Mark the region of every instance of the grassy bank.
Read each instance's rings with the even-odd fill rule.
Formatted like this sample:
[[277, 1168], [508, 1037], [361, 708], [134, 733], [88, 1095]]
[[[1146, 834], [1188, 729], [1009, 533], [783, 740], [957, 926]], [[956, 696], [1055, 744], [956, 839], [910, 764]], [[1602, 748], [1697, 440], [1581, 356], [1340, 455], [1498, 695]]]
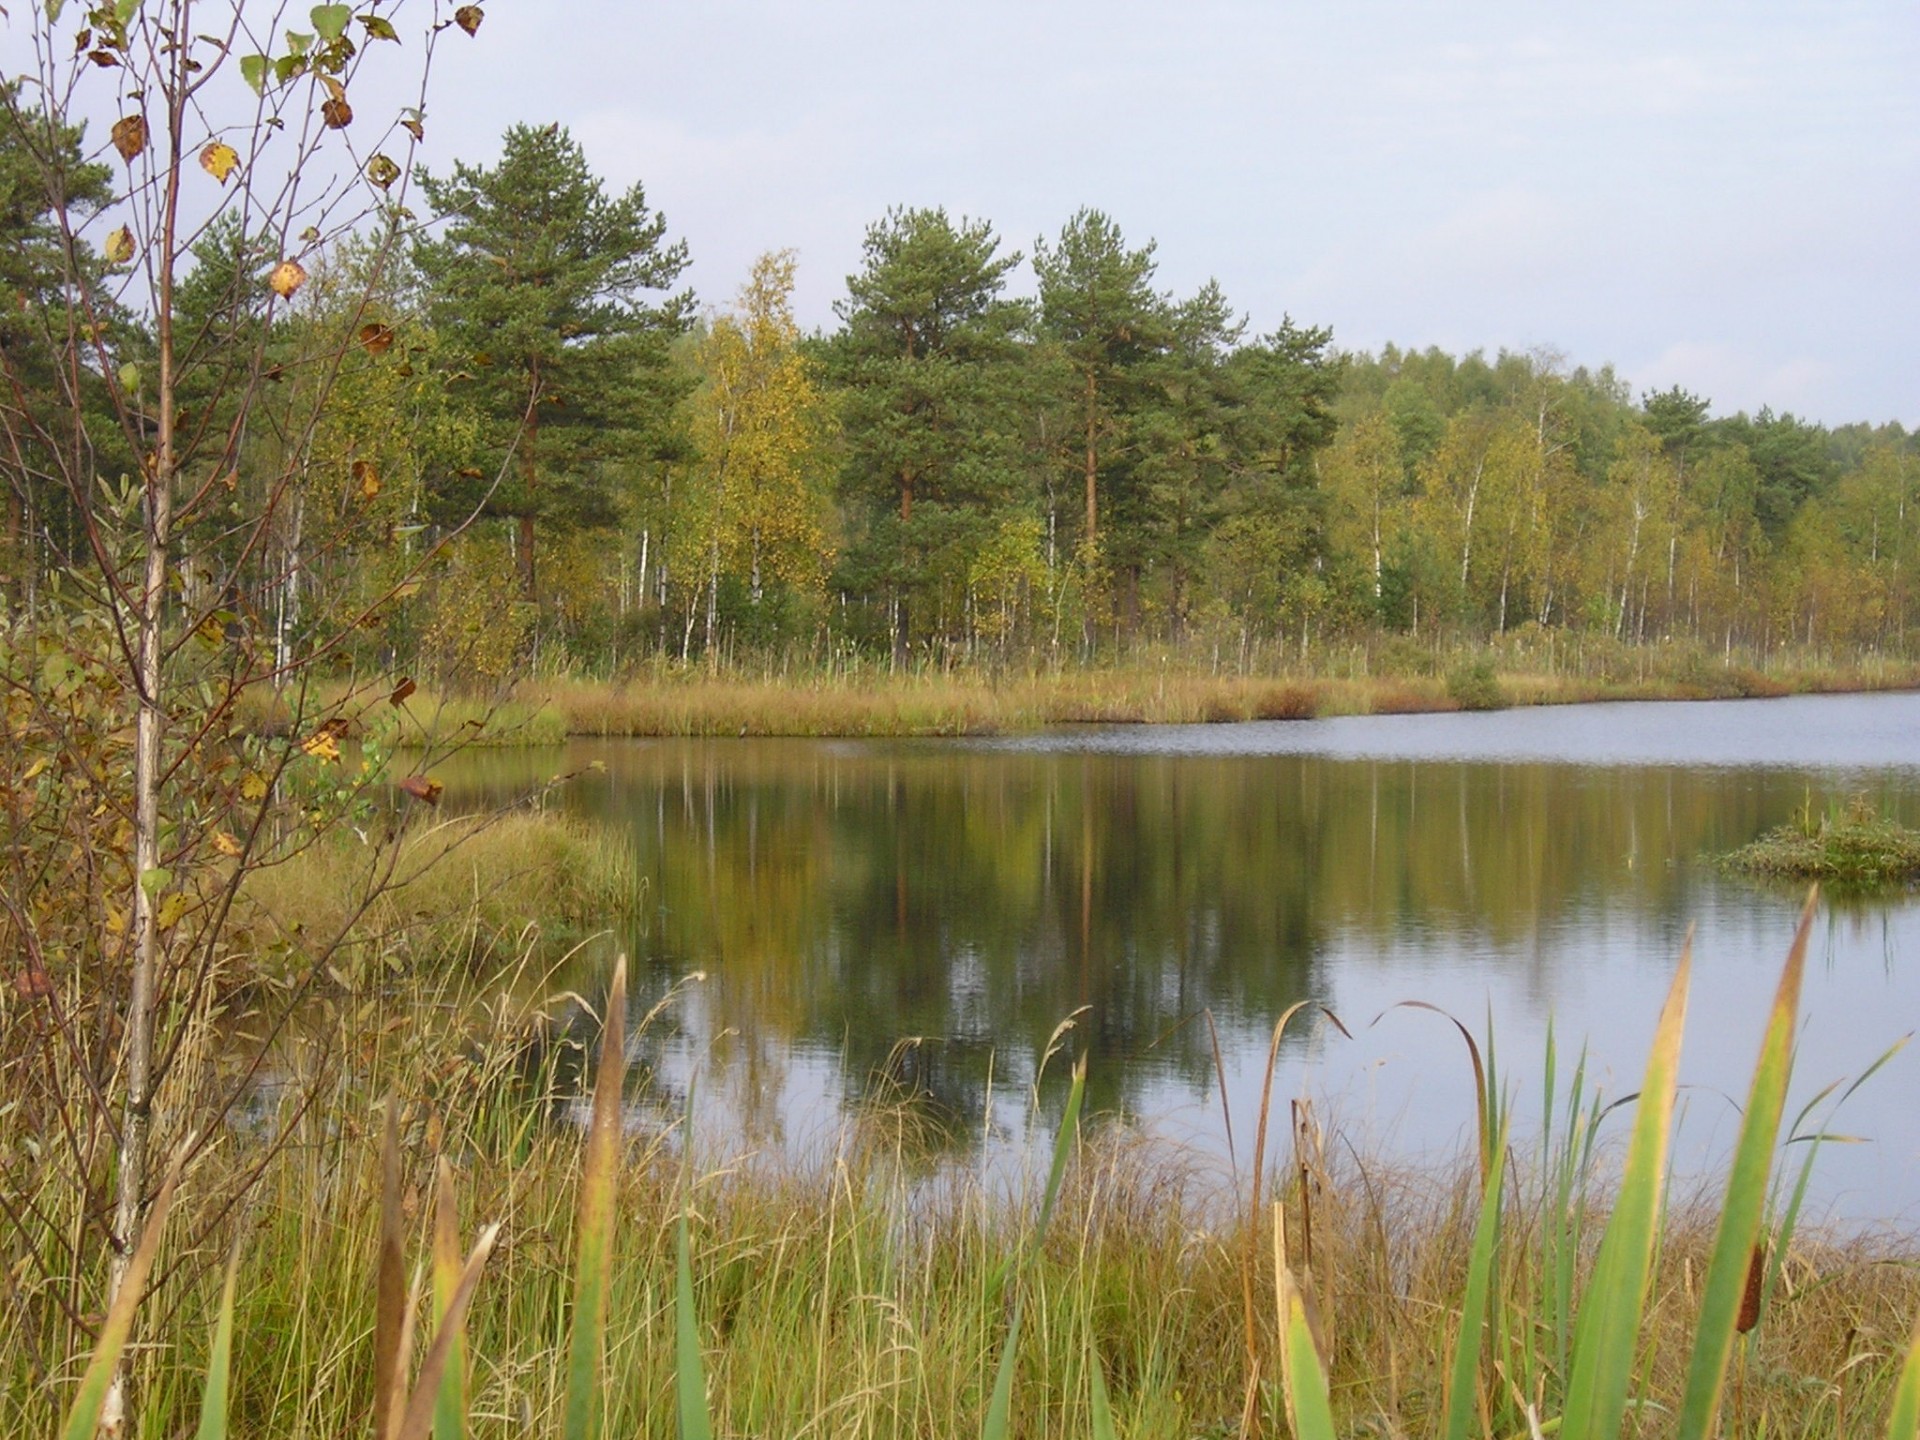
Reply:
[[1167, 666], [1073, 670], [1001, 678], [965, 672], [894, 677], [868, 673], [755, 677], [662, 669], [627, 681], [604, 682], [562, 679], [524, 682], [512, 695], [520, 710], [543, 717], [525, 731], [590, 736], [758, 735], [822, 736], [928, 736], [1009, 734], [1075, 723], [1182, 724], [1430, 712], [1627, 699], [1672, 700], [1903, 689], [1920, 686], [1920, 665], [1889, 662], [1852, 666], [1784, 665], [1765, 671], [1715, 664], [1691, 655], [1663, 663], [1582, 670], [1537, 668], [1524, 657], [1466, 656], [1436, 660], [1430, 673], [1378, 674], [1350, 662], [1340, 673], [1255, 678]]
[[[590, 1135], [549, 1117], [575, 1113], [538, 1017], [428, 997], [443, 1019], [425, 1027], [343, 1005], [327, 1050], [363, 1057], [351, 1070], [321, 1066], [282, 1108], [287, 1140], [266, 1155], [235, 1137], [204, 1155], [183, 1189], [221, 1190], [217, 1170], [259, 1166], [244, 1210], [175, 1224], [148, 1312], [156, 1340], [134, 1356], [145, 1436], [191, 1434], [220, 1308], [220, 1262], [237, 1240], [245, 1282], [233, 1300], [231, 1434], [301, 1437], [368, 1434], [379, 1336], [396, 1334], [405, 1270], [432, 1250], [449, 1287], [419, 1307], [418, 1356], [450, 1289], [458, 1253], [484, 1222], [501, 1226], [464, 1323], [459, 1436], [675, 1435], [825, 1436], [1099, 1436], [1109, 1406], [1120, 1434], [1168, 1439], [1278, 1433], [1325, 1363], [1332, 1425], [1324, 1435], [1544, 1435], [1581, 1406], [1590, 1333], [1608, 1333], [1632, 1419], [1591, 1433], [1833, 1437], [1881, 1433], [1920, 1298], [1914, 1236], [1822, 1236], [1794, 1227], [1791, 1158], [1783, 1184], [1767, 1182], [1790, 1051], [1802, 930], [1756, 1075], [1734, 1181], [1688, 1200], [1659, 1181], [1683, 1011], [1670, 1002], [1638, 1104], [1616, 1111], [1574, 1076], [1551, 1091], [1553, 1128], [1506, 1144], [1496, 1075], [1487, 1077], [1482, 1146], [1455, 1166], [1413, 1171], [1366, 1159], [1365, 1143], [1275, 1106], [1274, 1144], [1228, 1175], [1105, 1123], [1074, 1129], [1078, 1084], [1067, 1099], [1051, 1178], [1042, 1134], [1020, 1176], [989, 1182], [920, 1144], [911, 1104], [869, 1104], [809, 1158], [712, 1153], [683, 1130], [620, 1122], [625, 1044], [608, 1032]], [[0, 1434], [48, 1434], [75, 1390], [57, 1308], [35, 1287], [0, 1313]], [[1681, 1428], [1697, 1337], [1722, 1324], [1729, 1345], [1715, 1429]], [[72, 1218], [52, 1177], [21, 1202], [54, 1233]], [[1301, 1294], [1312, 1300], [1311, 1350], [1282, 1347]], [[605, 1428], [565, 1419], [584, 1383]], [[1050, 1112], [1068, 1081], [1058, 1059], [1041, 1087]]]
[[616, 680], [549, 675], [484, 695], [406, 684], [404, 701], [391, 702], [383, 685], [306, 698], [306, 722], [295, 722], [287, 697], [257, 686], [242, 696], [237, 723], [254, 733], [290, 733], [338, 716], [352, 737], [392, 749], [437, 752], [472, 746], [556, 745], [569, 737], [725, 736], [882, 737], [999, 736], [1070, 724], [1195, 724], [1492, 709], [1601, 701], [1753, 698], [1920, 688], [1920, 663], [1872, 656], [1846, 663], [1793, 655], [1735, 659], [1683, 647], [1588, 645], [1561, 649], [1522, 645], [1434, 652], [1406, 646], [1332, 654], [1316, 667], [1279, 675], [1226, 674], [1194, 657], [1136, 657], [1131, 663], [1010, 673], [961, 667], [896, 673], [871, 665], [718, 670], [661, 663]]

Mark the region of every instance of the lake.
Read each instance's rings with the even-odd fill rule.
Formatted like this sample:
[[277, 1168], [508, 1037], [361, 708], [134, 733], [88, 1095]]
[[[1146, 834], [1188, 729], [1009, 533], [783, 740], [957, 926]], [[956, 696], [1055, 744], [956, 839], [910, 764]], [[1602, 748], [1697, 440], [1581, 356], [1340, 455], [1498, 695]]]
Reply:
[[[913, 1096], [958, 1156], [986, 1163], [1022, 1149], [1034, 1065], [1061, 1021], [1078, 1016], [1070, 1044], [1090, 1054], [1089, 1105], [1227, 1172], [1230, 1152], [1246, 1164], [1273, 1022], [1296, 1001], [1322, 1002], [1350, 1033], [1309, 1012], [1288, 1033], [1275, 1083], [1277, 1101], [1302, 1096], [1363, 1153], [1425, 1160], [1456, 1156], [1472, 1141], [1474, 1084], [1460, 1036], [1444, 1018], [1399, 1003], [1422, 1000], [1493, 1036], [1523, 1123], [1536, 1117], [1548, 1026], [1555, 1026], [1563, 1075], [1582, 1045], [1606, 1094], [1631, 1093], [1677, 956], [1692, 927], [1694, 972], [1676, 1165], [1690, 1175], [1728, 1146], [1800, 898], [1722, 877], [1707, 859], [1807, 810], [1819, 814], [1860, 794], [1907, 823], [1920, 823], [1920, 695], [1876, 695], [1681, 704], [1646, 703], [1213, 726], [1079, 728], [995, 741], [619, 741], [472, 758], [466, 791], [499, 793], [558, 770], [580, 771], [557, 802], [616, 830], [635, 846], [648, 887], [634, 952], [636, 1019], [696, 971], [638, 1042], [666, 1108], [696, 1068], [710, 1113], [747, 1143], [816, 1152], [876, 1084]], [[1920, 906], [1905, 897], [1822, 906], [1810, 952], [1793, 1110], [1831, 1083], [1855, 1078], [1920, 1018]], [[1920, 1212], [1920, 1121], [1913, 1057], [1902, 1053], [1847, 1102], [1834, 1126], [1863, 1140], [1822, 1150], [1817, 1193], [1824, 1214], [1909, 1222]], [[1057, 1061], [1040, 1108], [1058, 1106], [1066, 1067]], [[568, 978], [591, 994], [604, 958]]]

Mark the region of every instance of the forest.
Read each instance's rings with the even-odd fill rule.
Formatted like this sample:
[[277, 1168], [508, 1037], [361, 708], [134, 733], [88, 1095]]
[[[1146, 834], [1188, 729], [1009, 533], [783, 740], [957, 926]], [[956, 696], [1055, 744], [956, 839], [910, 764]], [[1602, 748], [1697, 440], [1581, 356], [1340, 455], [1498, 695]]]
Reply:
[[[366, 225], [315, 239], [291, 272], [272, 264], [282, 237], [249, 233], [237, 209], [200, 231], [176, 293], [177, 461], [193, 492], [178, 518], [183, 600], [230, 635], [258, 637], [285, 658], [353, 616], [351, 645], [368, 664], [411, 666], [449, 688], [481, 689], [530, 672], [608, 677], [650, 659], [711, 666], [853, 657], [897, 667], [1086, 665], [1158, 648], [1243, 669], [1306, 664], [1327, 644], [1457, 643], [1558, 632], [1629, 644], [1678, 641], [1723, 654], [1906, 655], [1920, 540], [1909, 514], [1920, 478], [1920, 441], [1898, 424], [1826, 426], [1770, 410], [1724, 415], [1681, 387], [1636, 395], [1626, 378], [1545, 352], [1352, 351], [1308, 320], [1257, 335], [1215, 283], [1184, 297], [1158, 288], [1156, 248], [1090, 208], [1023, 250], [982, 220], [899, 207], [872, 222], [830, 329], [806, 333], [793, 316], [794, 253], [767, 252], [731, 298], [705, 303], [678, 285], [690, 256], [639, 186], [613, 193], [565, 128], [511, 127], [496, 162], [420, 172], [416, 192]], [[7, 508], [1, 575], [16, 613], [53, 594], [94, 542], [89, 500], [60, 478], [85, 471], [124, 491], [147, 415], [137, 377], [153, 365], [157, 339], [129, 307], [102, 324], [86, 374], [64, 376], [61, 234], [107, 202], [111, 173], [74, 128], [60, 134], [62, 218], [43, 182], [48, 157], [11, 104], [0, 164]], [[85, 418], [64, 431], [35, 424], [42, 395], [75, 379]], [[111, 234], [85, 262], [104, 278], [117, 267]]]
[[[1348, 348], [1310, 316], [1258, 331], [1217, 283], [1170, 293], [1154, 242], [1087, 208], [1031, 243], [935, 206], [875, 216], [827, 326], [796, 317], [797, 254], [772, 248], [726, 297], [691, 293], [688, 249], [640, 186], [610, 187], [562, 125], [512, 125], [492, 162], [451, 162], [426, 97], [436, 49], [479, 36], [481, 5], [195, 6], [183, 0], [0, 5], [11, 54], [0, 97], [0, 1175], [0, 1433], [125, 1436], [926, 1435], [1201, 1435], [1620, 1434], [1628, 1406], [1681, 1437], [1798, 1434], [1920, 1433], [1913, 1237], [1795, 1232], [1821, 1130], [1784, 1119], [1813, 903], [1782, 966], [1722, 1200], [1668, 1183], [1689, 961], [1684, 943], [1631, 1114], [1545, 1035], [1542, 1127], [1510, 1132], [1507, 1076], [1462, 1022], [1471, 1086], [1461, 1153], [1401, 1168], [1273, 1091], [1282, 1038], [1346, 945], [1429, 929], [1544, 945], [1605, 877], [1674, 911], [1700, 891], [1678, 859], [1815, 796], [1797, 776], [1725, 807], [1677, 766], [1607, 790], [1549, 765], [1442, 773], [1252, 757], [1189, 778], [1161, 764], [993, 759], [963, 748], [787, 747], [800, 771], [624, 743], [564, 759], [529, 742], [479, 769], [501, 714], [561, 697], [571, 716], [506, 743], [602, 734], [961, 734], [1095, 718], [1271, 718], [1573, 698], [1540, 652], [1631, 657], [1667, 694], [1786, 684], [1911, 683], [1920, 445], [1904, 429], [1735, 412], [1554, 355]], [[837, 1138], [791, 1163], [723, 1155], [690, 1077], [785, 1038], [840, 1058]], [[1228, 1168], [1205, 1170], [1103, 1111], [1130, 1103], [1118, 1059], [1147, 1041], [1190, 1083], [1218, 1082]], [[955, 1112], [995, 1148], [991, 1101], [1029, 1061], [1033, 1182], [946, 1166]], [[1269, 1058], [1239, 1149], [1209, 995]], [[993, 1042], [942, 1052], [858, 1011], [891, 989], [914, 1033]], [[631, 1101], [671, 1102], [681, 1119], [635, 1124]], [[684, 1088], [653, 1056], [692, 1043]], [[620, 771], [649, 785], [650, 807], [616, 800]]]

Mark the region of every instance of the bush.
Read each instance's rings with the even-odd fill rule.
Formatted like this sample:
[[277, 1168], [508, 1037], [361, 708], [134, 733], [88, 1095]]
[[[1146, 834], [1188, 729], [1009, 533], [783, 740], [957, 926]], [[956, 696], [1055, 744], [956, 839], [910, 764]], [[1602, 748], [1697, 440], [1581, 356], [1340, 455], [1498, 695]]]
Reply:
[[1485, 657], [1459, 662], [1448, 671], [1446, 682], [1448, 696], [1463, 710], [1484, 711], [1506, 708], [1509, 701], [1500, 683], [1492, 659]]

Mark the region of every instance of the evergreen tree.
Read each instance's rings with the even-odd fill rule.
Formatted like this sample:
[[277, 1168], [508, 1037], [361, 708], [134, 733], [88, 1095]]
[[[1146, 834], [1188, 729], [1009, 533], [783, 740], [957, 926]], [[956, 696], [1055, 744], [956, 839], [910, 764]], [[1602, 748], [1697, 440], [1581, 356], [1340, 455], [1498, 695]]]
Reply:
[[464, 468], [439, 498], [463, 511], [482, 501], [486, 513], [516, 519], [518, 556], [525, 593], [536, 598], [536, 522], [562, 527], [610, 524], [617, 514], [606, 476], [622, 461], [643, 460], [666, 444], [667, 417], [679, 393], [668, 360], [668, 343], [689, 324], [692, 300], [686, 292], [649, 304], [642, 294], [669, 290], [688, 262], [684, 242], [667, 242], [665, 218], [649, 210], [640, 185], [610, 198], [573, 137], [563, 127], [515, 125], [506, 132], [501, 160], [491, 169], [458, 163], [446, 179], [421, 174], [422, 190], [442, 223], [439, 237], [419, 243], [414, 257], [428, 288], [430, 318], [487, 425], [484, 463]]
[[1145, 378], [1139, 367], [1165, 353], [1174, 340], [1167, 306], [1151, 287], [1156, 268], [1153, 241], [1138, 250], [1128, 250], [1117, 224], [1102, 212], [1084, 208], [1068, 221], [1055, 245], [1037, 244], [1035, 266], [1039, 276], [1042, 323], [1047, 334], [1059, 343], [1074, 376], [1079, 450], [1077, 466], [1084, 490], [1085, 512], [1081, 542], [1090, 562], [1100, 544], [1100, 489], [1131, 440], [1128, 422], [1132, 399]]
[[[93, 450], [90, 469], [117, 471], [129, 456], [105, 396], [88, 367], [63, 367], [58, 361], [70, 338], [62, 332], [74, 277], [97, 280], [103, 269], [100, 259], [67, 240], [113, 199], [111, 173], [105, 165], [82, 160], [80, 127], [53, 123], [21, 102], [18, 82], [0, 82], [0, 440], [6, 444], [7, 509], [1, 581], [14, 603], [23, 603], [41, 572], [83, 558], [76, 506], [86, 502], [46, 477], [85, 469], [77, 452], [60, 462], [47, 453], [53, 448]], [[39, 416], [64, 409], [67, 401], [82, 421], [83, 433], [37, 424]], [[75, 382], [88, 390], [84, 396], [62, 396], [59, 392]], [[117, 309], [106, 305], [118, 331], [125, 321]]]
[[848, 295], [836, 308], [844, 326], [827, 345], [830, 373], [841, 392], [847, 451], [842, 487], [860, 526], [841, 572], [844, 585], [887, 596], [894, 661], [904, 663], [915, 635], [934, 629], [944, 597], [960, 612], [969, 557], [988, 540], [995, 512], [1015, 500], [1019, 486], [1017, 407], [1029, 308], [1003, 296], [1006, 277], [1022, 257], [999, 253], [999, 239], [986, 221], [952, 221], [942, 209], [896, 209], [867, 230], [862, 271], [848, 278]]

